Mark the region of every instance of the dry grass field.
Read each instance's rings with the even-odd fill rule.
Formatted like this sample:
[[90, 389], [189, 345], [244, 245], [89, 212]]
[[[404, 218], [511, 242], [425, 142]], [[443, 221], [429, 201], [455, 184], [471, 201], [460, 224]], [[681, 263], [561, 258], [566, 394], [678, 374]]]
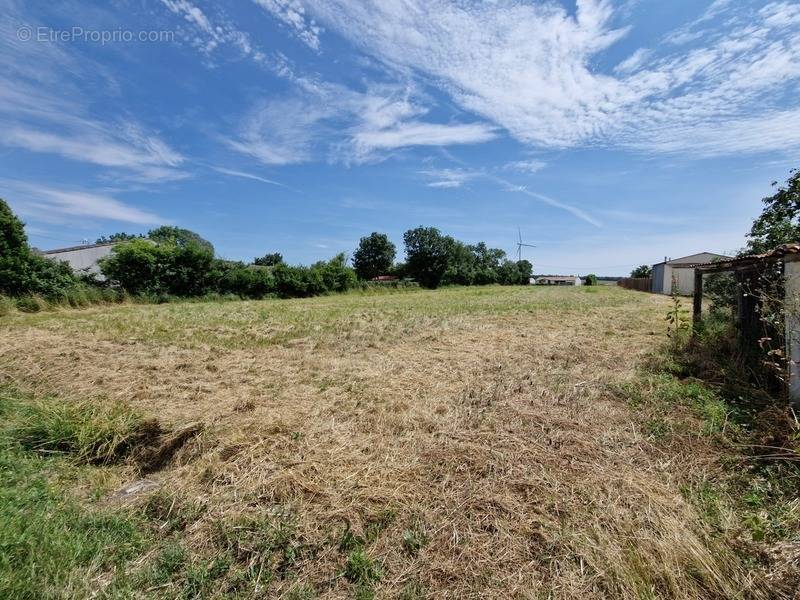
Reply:
[[[667, 598], [766, 597], [776, 594], [748, 560], [720, 511], [716, 530], [693, 493], [721, 477], [722, 464], [734, 455], [703, 433], [726, 425], [708, 408], [710, 422], [680, 403], [668, 412], [636, 403], [653, 392], [653, 378], [640, 374], [650, 356], [664, 343], [669, 299], [615, 288], [511, 288], [489, 287], [285, 300], [128, 305], [28, 314], [14, 313], [0, 319], [0, 370], [4, 383], [31, 397], [57, 396], [62, 403], [125, 404], [170, 431], [201, 422], [202, 433], [188, 440], [167, 463], [146, 476], [161, 487], [115, 504], [112, 491], [142, 476], [132, 461], [82, 472], [71, 490], [89, 510], [116, 511], [144, 508], [161, 533], [126, 565], [74, 574], [61, 594], [79, 596], [105, 589], [139, 597], [450, 598]], [[120, 568], [130, 575], [166, 562], [173, 552], [181, 565], [139, 585], [118, 581]]]

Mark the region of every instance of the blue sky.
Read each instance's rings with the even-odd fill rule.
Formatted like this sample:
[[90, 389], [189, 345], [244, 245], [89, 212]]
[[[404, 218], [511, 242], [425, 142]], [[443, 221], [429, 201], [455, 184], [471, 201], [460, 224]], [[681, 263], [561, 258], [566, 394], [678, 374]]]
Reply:
[[623, 275], [636, 265], [706, 250], [722, 252], [738, 249], [773, 180], [785, 181], [800, 149], [800, 2], [731, 0], [581, 0], [577, 1], [365, 0], [258, 0], [222, 3], [199, 0], [146, 0], [59, 3], [0, 1], [0, 193], [24, 219], [33, 246], [56, 248], [116, 231], [143, 232], [164, 222], [190, 228], [213, 242], [220, 256], [241, 260], [280, 250], [289, 262], [304, 263], [353, 250], [359, 238], [373, 231], [387, 232], [401, 250], [403, 230], [428, 224], [467, 242], [484, 241], [514, 254], [517, 229], [538, 248], [525, 251], [536, 272]]

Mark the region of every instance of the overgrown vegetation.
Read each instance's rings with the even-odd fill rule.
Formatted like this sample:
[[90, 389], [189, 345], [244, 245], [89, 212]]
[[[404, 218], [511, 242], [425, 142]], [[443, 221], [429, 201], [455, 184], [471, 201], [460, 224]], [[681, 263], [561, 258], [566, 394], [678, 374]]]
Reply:
[[[759, 560], [771, 572], [772, 592], [777, 598], [794, 592], [800, 583], [796, 565], [800, 557], [796, 542], [800, 533], [800, 421], [774, 386], [774, 373], [741, 350], [725, 302], [691, 333], [688, 328], [678, 299], [674, 299], [668, 315], [670, 342], [660, 350], [636, 379], [620, 388], [620, 395], [646, 415], [645, 433], [656, 442], [665, 445], [691, 443], [692, 438], [706, 438], [709, 445], [737, 451], [734, 457], [720, 464], [716, 476], [689, 479], [682, 488], [684, 495], [698, 510], [715, 538], [736, 548], [745, 560]], [[697, 424], [682, 417], [679, 411], [689, 409]], [[717, 284], [724, 295], [728, 281]]]
[[6, 202], [0, 198], [0, 293], [11, 296], [38, 295], [53, 297], [61, 297], [79, 286], [79, 282], [69, 267], [61, 263], [50, 261], [34, 254], [29, 246], [22, 222], [14, 215]]

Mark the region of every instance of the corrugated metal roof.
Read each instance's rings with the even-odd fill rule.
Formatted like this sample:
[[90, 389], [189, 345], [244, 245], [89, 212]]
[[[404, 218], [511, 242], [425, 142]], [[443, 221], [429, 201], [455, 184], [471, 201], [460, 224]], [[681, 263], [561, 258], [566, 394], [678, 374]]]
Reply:
[[47, 255], [60, 253], [72, 251], [81, 250], [99, 247], [109, 246], [113, 246], [120, 242], [109, 242], [111, 243], [93, 244], [89, 244], [76, 246], [57, 249], [48, 250], [40, 251], [42, 255]]
[[540, 276], [535, 278], [538, 280], [544, 280], [565, 281], [573, 281], [579, 278], [577, 276], [562, 276]]
[[698, 263], [693, 266], [703, 271], [728, 270], [734, 270], [741, 267], [750, 266], [762, 262], [773, 262], [779, 260], [785, 256], [790, 255], [800, 254], [800, 243], [795, 242], [781, 245], [766, 253], [748, 255], [729, 260], [706, 263]]

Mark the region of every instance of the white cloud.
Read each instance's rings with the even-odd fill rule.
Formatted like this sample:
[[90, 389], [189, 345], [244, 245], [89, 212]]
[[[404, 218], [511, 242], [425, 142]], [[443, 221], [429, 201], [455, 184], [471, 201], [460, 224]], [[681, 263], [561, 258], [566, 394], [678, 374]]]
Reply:
[[239, 136], [225, 141], [233, 149], [253, 157], [266, 165], [285, 165], [305, 162], [311, 159], [316, 137], [320, 136], [324, 127], [323, 121], [334, 114], [332, 109], [307, 98], [298, 98], [262, 101], [250, 110], [241, 123]]
[[504, 167], [504, 169], [533, 174], [540, 171], [546, 167], [547, 163], [541, 160], [533, 159], [514, 161], [507, 163]]
[[58, 133], [51, 131], [43, 131], [22, 125], [10, 125], [1, 141], [8, 146], [19, 147], [34, 152], [58, 154], [73, 160], [109, 167], [125, 169], [135, 171], [138, 176], [153, 181], [182, 178], [187, 175], [175, 168], [183, 162], [184, 158], [156, 137], [144, 134], [134, 127], [129, 125], [119, 129], [117, 135], [112, 135], [95, 124], [87, 122], [84, 130], [68, 130]]
[[219, 167], [212, 167], [212, 169], [220, 173], [241, 178], [249, 179], [272, 185], [283, 187], [287, 187], [285, 185], [279, 182], [246, 172]]
[[410, 121], [385, 129], [362, 131], [355, 133], [353, 139], [357, 155], [362, 156], [370, 154], [373, 150], [390, 149], [412, 146], [445, 146], [449, 145], [479, 143], [491, 140], [495, 137], [494, 129], [481, 123], [461, 124], [448, 125]]
[[21, 212], [50, 219], [53, 215], [109, 220], [142, 225], [162, 224], [167, 221], [156, 214], [124, 203], [108, 195], [76, 190], [64, 190], [32, 183], [10, 180], [0, 181], [0, 186], [10, 191], [14, 198], [14, 202]]
[[314, 50], [318, 50], [320, 45], [319, 36], [322, 30], [312, 19], [307, 18], [304, 7], [300, 1], [296, 0], [253, 0], [266, 11], [290, 28], [294, 35]]
[[23, 42], [18, 40], [13, 27], [23, 23], [35, 29], [40, 24], [20, 13], [14, 2], [0, 6], [0, 96], [0, 144], [36, 152], [56, 154], [69, 159], [113, 169], [114, 177], [135, 176], [138, 181], [161, 181], [188, 177], [179, 167], [185, 159], [157, 135], [128, 117], [103, 119], [96, 116], [96, 108], [88, 105], [87, 90], [94, 92], [94, 100], [102, 99], [107, 106], [114, 107], [119, 100], [117, 82], [102, 66], [73, 51], [68, 44]]
[[480, 172], [469, 171], [462, 169], [448, 169], [437, 169], [420, 171], [421, 174], [431, 179], [426, 185], [433, 188], [453, 189], [462, 187], [467, 181], [482, 176]]
[[[574, 15], [555, 3], [521, 3], [514, 0], [499, 0], [489, 3], [437, 0], [302, 0], [308, 12], [327, 28], [336, 31], [357, 47], [397, 72], [413, 72], [447, 93], [456, 103], [507, 130], [513, 137], [529, 145], [557, 148], [592, 145], [626, 147], [649, 152], [674, 151], [702, 154], [739, 151], [740, 147], [730, 143], [727, 125], [737, 127], [762, 115], [775, 113], [786, 99], [780, 92], [800, 83], [800, 22], [796, 3], [774, 2], [760, 10], [728, 0], [717, 0], [695, 21], [675, 33], [686, 45], [678, 47], [667, 45], [638, 50], [617, 66], [615, 74], [598, 71], [596, 58], [624, 36], [627, 30], [618, 26], [610, 0], [578, 0]], [[800, 148], [800, 130], [788, 131], [775, 140], [766, 132], [749, 134], [748, 151]], [[700, 140], [683, 135], [694, 127], [703, 133]]]
[[359, 163], [382, 160], [388, 151], [415, 146], [442, 146], [485, 142], [496, 137], [494, 128], [484, 123], [431, 123], [419, 119], [429, 111], [412, 100], [413, 92], [408, 87], [392, 86], [375, 86], [364, 92], [357, 92], [343, 86], [297, 78], [298, 90], [293, 97], [263, 101], [252, 108], [242, 121], [238, 135], [224, 140], [231, 148], [254, 157], [266, 164], [283, 165], [307, 162], [325, 153], [332, 162]]
[[200, 8], [187, 0], [161, 0], [162, 4], [174, 14], [183, 18], [188, 28], [181, 37], [188, 40], [190, 44], [208, 55], [223, 45], [229, 45], [237, 49], [242, 55], [250, 57], [259, 62], [263, 62], [267, 58], [264, 54], [255, 48], [249, 36], [235, 27], [229, 21], [219, 18], [213, 20]]
[[626, 59], [615, 66], [614, 71], [621, 74], [628, 74], [639, 69], [651, 55], [653, 51], [643, 48], [639, 48]]

